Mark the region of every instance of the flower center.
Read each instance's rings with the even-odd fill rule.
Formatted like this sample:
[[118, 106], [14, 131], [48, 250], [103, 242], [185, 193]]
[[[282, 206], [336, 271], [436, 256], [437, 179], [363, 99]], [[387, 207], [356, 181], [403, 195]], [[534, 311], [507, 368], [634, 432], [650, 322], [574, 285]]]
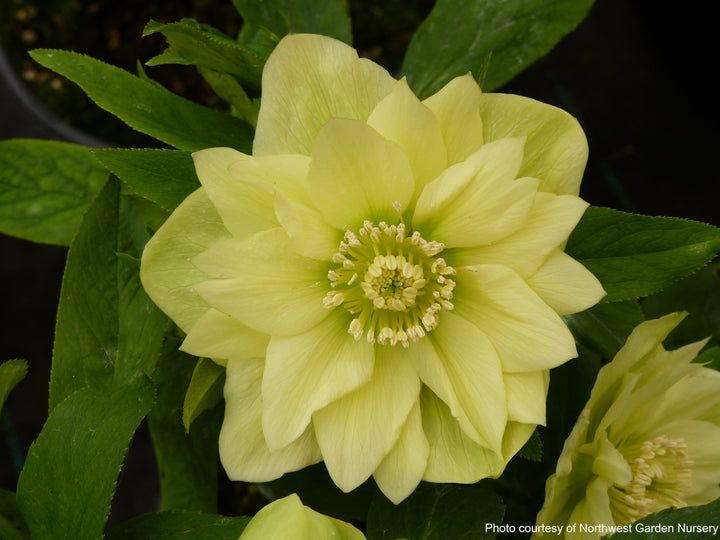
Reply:
[[629, 524], [650, 514], [669, 507], [686, 507], [684, 497], [691, 485], [692, 461], [685, 451], [687, 446], [683, 438], [671, 439], [663, 435], [644, 442], [625, 455], [631, 466], [633, 477], [629, 485], [622, 488], [615, 486], [610, 490], [611, 504], [614, 520], [620, 524]]
[[408, 346], [410, 340], [417, 341], [438, 324], [438, 311], [454, 309], [451, 300], [455, 282], [447, 277], [456, 273], [442, 258], [436, 257], [444, 248], [443, 244], [424, 240], [418, 231], [407, 237], [404, 223], [391, 226], [382, 221], [376, 226], [367, 220], [358, 233], [346, 230], [345, 239], [332, 259], [338, 266], [327, 274], [333, 288], [324, 299], [324, 307], [331, 308], [342, 305], [354, 316], [347, 331], [359, 340], [365, 332], [367, 341], [373, 343]]

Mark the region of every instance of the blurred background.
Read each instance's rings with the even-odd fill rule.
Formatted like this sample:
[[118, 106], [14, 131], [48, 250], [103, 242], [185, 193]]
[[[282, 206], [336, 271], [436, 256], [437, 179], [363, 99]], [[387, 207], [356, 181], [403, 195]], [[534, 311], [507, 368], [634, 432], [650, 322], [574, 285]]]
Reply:
[[[591, 204], [647, 214], [684, 217], [720, 225], [717, 201], [718, 171], [713, 167], [720, 143], [720, 116], [716, 103], [720, 84], [715, 76], [718, 49], [705, 2], [694, 0], [661, 8], [651, 0], [598, 0], [583, 23], [547, 55], [499, 91], [524, 95], [562, 107], [578, 117], [589, 139], [590, 155], [581, 194]], [[60, 139], [102, 146], [158, 146], [158, 142], [135, 132], [92, 104], [76, 86], [33, 63], [25, 51], [38, 47], [72, 49], [137, 72], [137, 60], [145, 61], [165, 49], [161, 35], [139, 38], [149, 18], [168, 23], [189, 15], [235, 36], [242, 22], [230, 1], [210, 0], [97, 0], [0, 0], [0, 45], [5, 53], [0, 60], [0, 140], [19, 137]], [[47, 417], [47, 394], [54, 324], [66, 248], [43, 246], [0, 235], [0, 288], [4, 307], [0, 313], [0, 361], [19, 357], [29, 362], [29, 374], [11, 395], [0, 418], [0, 488], [14, 490], [23, 457]], [[350, 0], [356, 49], [396, 73], [410, 37], [432, 7], [432, 1]], [[153, 451], [144, 424], [137, 433], [113, 504], [110, 525], [158, 508], [159, 499]], [[176, 93], [211, 106], [222, 105], [190, 66], [146, 67], [146, 72]], [[225, 480], [221, 485], [232, 500], [233, 486]], [[221, 507], [221, 512], [234, 513], [231, 506]]]

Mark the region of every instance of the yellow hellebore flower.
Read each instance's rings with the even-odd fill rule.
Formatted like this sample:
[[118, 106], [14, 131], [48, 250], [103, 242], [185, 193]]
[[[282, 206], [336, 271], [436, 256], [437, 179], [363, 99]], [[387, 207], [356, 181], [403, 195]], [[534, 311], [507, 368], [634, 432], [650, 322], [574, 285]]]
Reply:
[[575, 341], [559, 316], [589, 308], [605, 294], [595, 277], [563, 251], [564, 243], [588, 205], [577, 196], [587, 156], [586, 137], [573, 117], [556, 108], [514, 95], [483, 94], [470, 75], [458, 77], [424, 102], [414, 96], [404, 79], [399, 81], [340, 41], [316, 35], [285, 36], [269, 58], [263, 74], [263, 95], [252, 157], [227, 148], [211, 148], [193, 154], [201, 187], [182, 203], [146, 246], [140, 276], [149, 295], [187, 334], [182, 349], [227, 366], [225, 417], [219, 441], [221, 460], [231, 480], [266, 481], [323, 460], [336, 485], [349, 492], [372, 475], [383, 492], [396, 503], [408, 496], [420, 481], [470, 483], [499, 474], [545, 416], [548, 370], [576, 356]]
[[316, 512], [310, 508], [303, 505], [299, 497], [295, 493], [283, 498], [272, 502], [259, 511], [248, 524], [238, 540], [365, 540], [365, 536], [358, 529], [347, 523]]
[[707, 340], [692, 344], [673, 351], [666, 351], [660, 343], [684, 318], [684, 313], [674, 313], [659, 319], [647, 321], [636, 327], [614, 360], [600, 370], [589, 400], [565, 444], [554, 475], [547, 482], [545, 503], [537, 518], [538, 525], [577, 525], [573, 534], [563, 527], [565, 539], [597, 539], [611, 532], [611, 527], [626, 526], [652, 513], [671, 507], [683, 507], [709, 503], [720, 495], [720, 373], [692, 362]]

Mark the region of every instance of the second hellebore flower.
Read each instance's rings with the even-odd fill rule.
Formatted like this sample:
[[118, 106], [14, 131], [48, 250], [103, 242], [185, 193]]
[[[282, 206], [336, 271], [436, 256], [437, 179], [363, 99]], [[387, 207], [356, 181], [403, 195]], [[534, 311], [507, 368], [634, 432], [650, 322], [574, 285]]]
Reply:
[[684, 314], [676, 313], [658, 319], [644, 322], [635, 329], [614, 359], [600, 370], [588, 402], [566, 442], [558, 462], [556, 474], [549, 478], [546, 488], [546, 500], [537, 520], [539, 525], [577, 525], [574, 532], [566, 532], [559, 538], [591, 540], [612, 532], [613, 527], [628, 525], [648, 515], [670, 507], [682, 507], [709, 503], [720, 495], [720, 373], [693, 361], [706, 341], [695, 343], [673, 351], [665, 351], [661, 342], [684, 319]]
[[227, 368], [225, 416], [219, 443], [222, 462], [231, 479], [263, 482], [323, 460], [338, 487], [351, 491], [372, 475], [384, 493], [396, 503], [408, 496], [421, 481], [468, 483], [499, 474], [544, 418], [548, 370], [576, 356], [574, 340], [559, 316], [589, 308], [605, 294], [595, 276], [563, 252], [565, 242], [588, 205], [577, 196], [587, 156], [586, 137], [573, 117], [556, 108], [513, 95], [483, 94], [470, 75], [458, 77], [423, 102], [408, 87], [340, 41], [312, 34], [284, 37], [270, 57], [263, 73], [263, 93], [252, 157], [228, 148], [211, 148], [193, 154], [201, 187], [181, 204], [149, 243], [143, 257], [141, 276], [148, 294], [187, 334], [182, 350], [213, 359]]

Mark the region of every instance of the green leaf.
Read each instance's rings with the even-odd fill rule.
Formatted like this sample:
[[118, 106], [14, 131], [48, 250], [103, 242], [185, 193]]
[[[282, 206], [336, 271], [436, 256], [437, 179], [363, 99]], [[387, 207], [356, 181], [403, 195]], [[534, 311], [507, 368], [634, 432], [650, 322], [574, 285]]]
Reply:
[[606, 304], [602, 303], [582, 312], [563, 317], [565, 321], [577, 340], [607, 360], [611, 360], [623, 345], [634, 328], [646, 319], [637, 301], [625, 301]]
[[679, 218], [655, 217], [626, 213], [606, 208], [589, 207], [568, 240], [566, 252], [585, 266], [600, 280], [607, 293], [602, 302], [611, 302], [635, 299], [660, 291], [672, 283], [698, 270], [713, 258], [720, 248], [720, 230], [711, 225]]
[[495, 492], [478, 485], [432, 484], [422, 483], [412, 495], [397, 506], [393, 504], [383, 496], [376, 497], [371, 504], [367, 522], [367, 540], [394, 540], [400, 538], [411, 540], [471, 540], [495, 538], [496, 533], [486, 532], [486, 524], [495, 524], [499, 526], [502, 522], [504, 511], [502, 500]]
[[687, 540], [710, 540], [717, 539], [720, 526], [720, 498], [711, 503], [701, 506], [678, 509], [668, 509], [646, 517], [628, 526], [632, 531], [616, 533], [611, 536], [612, 540], [668, 540], [669, 538]]
[[146, 237], [144, 223], [129, 205], [121, 204], [118, 181], [112, 178], [89, 209], [69, 250], [61, 291], [56, 325], [50, 386], [50, 410], [72, 393], [86, 386], [101, 387], [130, 380], [143, 373], [152, 373], [162, 340], [166, 318], [147, 296], [141, 286], [138, 274], [140, 256]]
[[98, 160], [138, 194], [152, 201], [168, 211], [172, 211], [191, 193], [201, 186], [195, 172], [193, 160], [190, 152], [175, 150], [151, 149], [111, 149], [93, 149], [93, 154]]
[[37, 439], [31, 446], [17, 485], [17, 502], [25, 518], [33, 540], [52, 540], [101, 539], [106, 522], [119, 471], [134, 432], [152, 406], [154, 388], [146, 378], [140, 376], [128, 384], [102, 390], [87, 388], [77, 391], [54, 408]]
[[30, 52], [31, 57], [40, 64], [66, 77], [80, 86], [97, 105], [118, 117], [133, 128], [179, 149], [193, 151], [217, 146], [231, 147], [249, 153], [252, 145], [253, 130], [248, 124], [230, 115], [204, 107], [180, 97], [157, 85], [142, 79], [123, 70], [82, 54], [66, 51], [43, 49], [37, 49]]
[[201, 67], [197, 69], [218, 96], [229, 103], [233, 108], [236, 115], [246, 121], [255, 128], [259, 111], [259, 106], [251, 100], [243, 88], [232, 75], [221, 73]]
[[161, 32], [169, 42], [168, 52], [150, 59], [146, 64], [151, 66], [172, 63], [192, 65], [236, 76], [240, 82], [254, 89], [260, 90], [262, 70], [267, 58], [267, 53], [264, 49], [256, 50], [250, 45], [241, 44], [225, 35], [215, 28], [201, 24], [190, 18], [185, 18], [178, 22], [163, 24], [152, 21], [145, 28], [143, 36]]
[[246, 24], [256, 27], [265, 27], [280, 37], [290, 33], [312, 33], [330, 36], [350, 44], [352, 40], [351, 22], [347, 12], [346, 2], [342, 0], [268, 0], [261, 2], [254, 0], [233, 0], [233, 3], [243, 18]]
[[262, 492], [270, 499], [279, 499], [294, 493], [298, 494], [304, 504], [321, 513], [345, 521], [359, 521], [365, 519], [372, 499], [377, 496], [382, 496], [379, 490], [373, 481], [369, 480], [349, 493], [342, 492], [334, 483], [330, 477], [324, 464], [320, 463], [295, 472], [287, 473], [280, 478], [276, 480], [262, 484]]
[[225, 379], [225, 369], [209, 359], [200, 358], [195, 366], [184, 400], [182, 418], [186, 432], [190, 432], [190, 427], [193, 422], [202, 412], [213, 407], [223, 400], [223, 390]]
[[687, 311], [688, 315], [668, 337], [665, 343], [670, 350], [689, 343], [712, 337], [710, 344], [720, 345], [720, 274], [720, 263], [714, 263], [702, 269], [697, 273], [674, 284], [665, 290], [642, 301], [642, 308], [648, 319], [658, 318], [668, 313], [678, 311]]
[[482, 91], [489, 92], [501, 86], [551, 50], [554, 45], [582, 21], [593, 4], [593, 0], [498, 0], [438, 0], [430, 14], [410, 42], [402, 69], [415, 93], [422, 98], [435, 93], [453, 78], [471, 71], [477, 77], [483, 73], [485, 64], [491, 55]]
[[189, 512], [165, 511], [163, 512], [146, 514], [124, 522], [106, 534], [105, 540], [159, 540], [163, 539], [180, 540], [237, 540], [251, 518], [246, 517], [229, 517]]
[[536, 429], [526, 443], [520, 450], [517, 455], [530, 461], [537, 462], [541, 461], [542, 457], [542, 442], [539, 433]]
[[30, 534], [25, 523], [17, 504], [15, 493], [0, 489], [0, 537], [4, 540], [30, 540]]
[[63, 142], [18, 139], [0, 142], [0, 232], [35, 242], [68, 246], [79, 226], [83, 214], [107, 179], [108, 173], [93, 159], [88, 147]]
[[0, 364], [0, 413], [9, 394], [16, 385], [24, 378], [27, 373], [27, 364], [25, 361], [18, 359], [12, 359]]
[[157, 459], [161, 494], [161, 510], [187, 510], [203, 512], [217, 512], [217, 492], [218, 440], [222, 414], [221, 410], [212, 411], [214, 414], [203, 415], [196, 423], [195, 428], [190, 435], [186, 434], [182, 420], [182, 404], [195, 364], [194, 358], [178, 350], [181, 340], [170, 337], [164, 343], [159, 365], [153, 377], [157, 390], [156, 404], [147, 419]]

